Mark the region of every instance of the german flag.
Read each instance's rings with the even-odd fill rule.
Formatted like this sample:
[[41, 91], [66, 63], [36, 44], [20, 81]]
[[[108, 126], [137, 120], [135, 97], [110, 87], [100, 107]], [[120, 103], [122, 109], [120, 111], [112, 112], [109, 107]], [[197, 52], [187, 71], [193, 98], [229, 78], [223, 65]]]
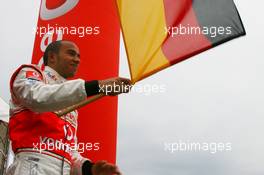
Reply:
[[117, 4], [126, 48], [132, 81], [136, 82], [157, 72], [163, 69], [220, 44], [240, 36], [245, 35], [245, 30], [236, 7], [233, 0], [117, 0]]

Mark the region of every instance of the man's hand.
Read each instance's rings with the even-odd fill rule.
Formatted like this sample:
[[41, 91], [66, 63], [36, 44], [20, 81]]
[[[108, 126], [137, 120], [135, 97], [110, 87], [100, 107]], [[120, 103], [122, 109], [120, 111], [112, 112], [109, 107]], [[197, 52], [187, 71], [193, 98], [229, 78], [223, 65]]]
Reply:
[[92, 175], [121, 175], [121, 173], [116, 165], [109, 163], [108, 163], [105, 161], [99, 161], [95, 163], [92, 167]]
[[131, 82], [129, 79], [118, 77], [114, 78], [104, 80], [100, 80], [99, 83], [99, 93], [104, 93], [102, 94], [113, 96], [118, 95], [122, 93], [128, 93], [132, 87]]

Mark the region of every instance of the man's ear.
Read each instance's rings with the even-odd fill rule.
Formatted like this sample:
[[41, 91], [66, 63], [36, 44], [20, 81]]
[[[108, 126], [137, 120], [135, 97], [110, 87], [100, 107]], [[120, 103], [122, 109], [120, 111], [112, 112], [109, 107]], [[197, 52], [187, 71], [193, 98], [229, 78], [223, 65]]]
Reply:
[[48, 52], [48, 63], [52, 65], [56, 63], [57, 57], [57, 55], [53, 52]]

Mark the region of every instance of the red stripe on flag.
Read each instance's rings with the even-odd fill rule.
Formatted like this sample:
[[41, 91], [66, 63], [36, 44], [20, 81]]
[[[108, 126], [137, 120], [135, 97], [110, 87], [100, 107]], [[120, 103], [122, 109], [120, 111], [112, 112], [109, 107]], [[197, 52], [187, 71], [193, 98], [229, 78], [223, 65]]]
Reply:
[[[163, 44], [162, 49], [166, 57], [167, 57], [171, 64], [174, 64], [184, 60], [196, 54], [208, 49], [212, 47], [211, 42], [202, 34], [179, 34], [174, 36], [170, 35]], [[174, 27], [175, 31], [180, 29], [180, 26], [191, 27], [200, 27], [196, 16], [192, 6], [192, 0], [179, 1], [171, 0], [164, 0], [165, 13], [166, 17], [167, 27], [171, 29], [170, 32], [172, 31], [172, 27]]]

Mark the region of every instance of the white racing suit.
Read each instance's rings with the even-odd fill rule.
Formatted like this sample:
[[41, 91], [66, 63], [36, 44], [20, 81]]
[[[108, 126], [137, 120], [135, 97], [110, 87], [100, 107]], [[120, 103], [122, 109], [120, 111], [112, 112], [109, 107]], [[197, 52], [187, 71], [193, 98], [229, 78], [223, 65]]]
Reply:
[[90, 160], [82, 157], [78, 152], [76, 133], [77, 129], [77, 120], [78, 114], [76, 110], [61, 117], [59, 117], [51, 111], [58, 111], [75, 104], [87, 98], [87, 91], [84, 80], [80, 79], [72, 80], [67, 81], [54, 70], [46, 65], [44, 72], [34, 65], [22, 65], [13, 75], [10, 82], [11, 95], [10, 106], [10, 112], [11, 116], [9, 126], [9, 133], [12, 144], [12, 148], [16, 156], [14, 162], [7, 171], [7, 175], [70, 175], [82, 175], [82, 166], [84, 162]]

